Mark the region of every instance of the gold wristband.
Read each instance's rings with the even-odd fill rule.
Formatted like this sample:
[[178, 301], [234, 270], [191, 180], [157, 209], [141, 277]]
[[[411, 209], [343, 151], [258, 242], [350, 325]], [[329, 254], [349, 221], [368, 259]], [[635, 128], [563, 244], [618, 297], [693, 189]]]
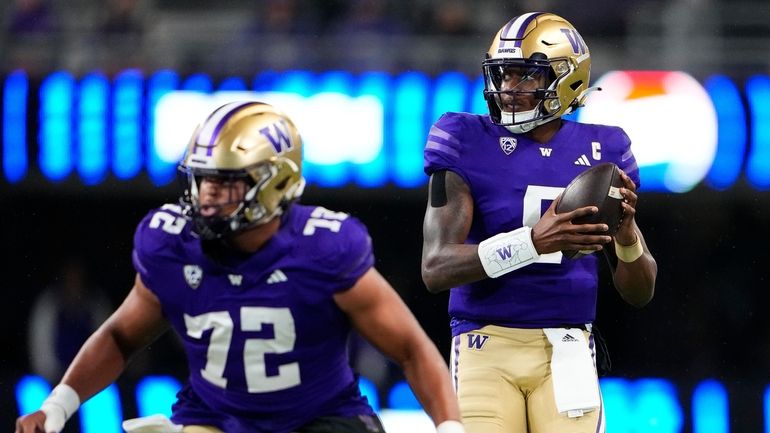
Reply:
[[632, 262], [636, 260], [643, 255], [644, 251], [642, 245], [638, 236], [636, 240], [633, 244], [627, 246], [619, 244], [616, 239], [614, 243], [616, 255], [620, 261], [628, 263]]

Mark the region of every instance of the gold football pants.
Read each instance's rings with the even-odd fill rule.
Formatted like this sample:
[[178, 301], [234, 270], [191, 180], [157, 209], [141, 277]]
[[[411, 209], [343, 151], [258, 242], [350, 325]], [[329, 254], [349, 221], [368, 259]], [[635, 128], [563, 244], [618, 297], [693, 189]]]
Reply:
[[[605, 429], [603, 406], [577, 417], [571, 418], [557, 411], [554, 395], [550, 366], [552, 346], [541, 329], [508, 328], [490, 325], [483, 328], [454, 337], [451, 355], [451, 365], [453, 378], [458, 397], [464, 425], [467, 433], [603, 433]], [[583, 331], [590, 346], [590, 332]], [[595, 360], [595, 350], [591, 347], [592, 352]]]

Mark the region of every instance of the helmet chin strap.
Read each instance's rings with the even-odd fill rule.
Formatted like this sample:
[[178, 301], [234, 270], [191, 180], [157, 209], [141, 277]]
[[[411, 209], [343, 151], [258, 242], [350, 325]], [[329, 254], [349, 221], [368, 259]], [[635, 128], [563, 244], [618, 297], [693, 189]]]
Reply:
[[[557, 118], [557, 116], [553, 116], [529, 121], [537, 116], [539, 110], [537, 106], [535, 109], [515, 113], [517, 119], [524, 119], [520, 123], [513, 125], [507, 125], [504, 127], [511, 132], [517, 134], [521, 134], [526, 133], [539, 126], [549, 122]], [[589, 92], [596, 91], [601, 91], [601, 87], [595, 86], [584, 89], [578, 96], [575, 104], [570, 106], [563, 114], [568, 114], [574, 111], [578, 107], [583, 106], [585, 100]], [[501, 111], [501, 123], [512, 123], [514, 119], [513, 113]]]
[[[517, 134], [523, 134], [528, 132], [536, 127], [554, 119], [555, 117], [533, 120], [537, 115], [540, 110], [536, 107], [534, 109], [515, 113], [517, 121], [521, 122], [514, 125], [505, 125], [505, 128], [511, 132]], [[514, 119], [514, 113], [501, 111], [501, 123], [505, 124], [508, 123], [513, 123]]]

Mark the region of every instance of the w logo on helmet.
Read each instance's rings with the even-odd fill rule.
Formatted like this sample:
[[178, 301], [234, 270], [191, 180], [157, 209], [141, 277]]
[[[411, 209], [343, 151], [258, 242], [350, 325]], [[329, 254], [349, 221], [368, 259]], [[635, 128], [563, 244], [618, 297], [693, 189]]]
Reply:
[[561, 31], [568, 39], [572, 47], [573, 53], [578, 54], [585, 54], [588, 50], [586, 45], [584, 41], [578, 32], [574, 29], [562, 28]]
[[280, 120], [263, 128], [258, 132], [268, 139], [277, 154], [281, 154], [294, 148], [294, 144], [291, 139], [291, 135], [289, 127], [285, 121]]

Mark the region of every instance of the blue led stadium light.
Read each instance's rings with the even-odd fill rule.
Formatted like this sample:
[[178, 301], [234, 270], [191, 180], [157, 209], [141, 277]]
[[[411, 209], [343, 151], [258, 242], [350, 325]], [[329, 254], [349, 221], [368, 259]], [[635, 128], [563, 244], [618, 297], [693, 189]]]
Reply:
[[121, 423], [123, 419], [123, 412], [117, 386], [113, 383], [84, 403], [79, 409], [82, 433], [122, 433]]
[[306, 97], [315, 92], [315, 76], [311, 71], [294, 70], [284, 72], [273, 77], [271, 88], [263, 90], [295, 94]]
[[244, 91], [248, 90], [248, 89], [244, 80], [238, 77], [228, 77], [221, 82], [218, 87], [217, 86], [218, 91]]
[[357, 79], [353, 74], [347, 71], [335, 70], [322, 73], [317, 76], [315, 91], [317, 93], [324, 92], [337, 93], [345, 95], [353, 95]]
[[19, 415], [25, 415], [33, 412], [39, 409], [42, 403], [50, 393], [52, 389], [50, 385], [46, 380], [39, 376], [29, 375], [25, 375], [16, 383], [15, 392]]
[[[148, 174], [155, 185], [166, 185], [174, 178], [176, 166], [176, 163], [165, 161], [159, 154], [155, 141], [155, 136], [156, 120], [154, 111], [159, 99], [168, 93], [177, 89], [179, 85], [179, 78], [176, 72], [168, 70], [164, 70], [156, 73], [149, 79], [147, 93], [147, 110], [148, 114], [147, 143], [146, 149], [147, 153], [146, 161]], [[179, 137], [180, 141], [186, 142], [189, 137]], [[191, 136], [192, 131], [188, 132]]]
[[132, 69], [121, 72], [115, 77], [112, 104], [112, 127], [111, 131], [112, 157], [111, 165], [112, 171], [119, 179], [126, 180], [137, 176], [142, 168], [143, 160], [142, 146], [143, 140], [143, 90], [144, 80], [140, 71]]
[[38, 134], [39, 151], [38, 160], [40, 169], [47, 178], [53, 181], [60, 181], [70, 174], [74, 165], [73, 133], [72, 129], [75, 85], [75, 78], [67, 72], [55, 72], [47, 77], [40, 86], [40, 124]]
[[472, 85], [466, 75], [458, 72], [449, 72], [441, 75], [436, 78], [434, 82], [432, 107], [429, 122], [434, 123], [444, 113], [449, 111], [456, 112], [460, 112], [467, 111], [469, 88]]
[[5, 179], [12, 183], [19, 182], [26, 175], [28, 168], [28, 157], [26, 141], [27, 137], [27, 107], [28, 79], [24, 71], [14, 71], [7, 76], [3, 88], [3, 124], [2, 167]]
[[422, 406], [417, 399], [412, 390], [406, 381], [403, 380], [396, 383], [390, 390], [388, 394], [388, 405], [390, 409], [405, 410], [418, 410], [422, 409]]
[[205, 93], [210, 93], [213, 89], [213, 85], [211, 77], [206, 74], [201, 73], [197, 73], [189, 76], [185, 79], [181, 86], [181, 90], [185, 90], [194, 91]]
[[79, 84], [77, 133], [77, 154], [76, 165], [78, 173], [86, 185], [93, 185], [103, 181], [107, 174], [109, 153], [107, 143], [108, 136], [107, 132], [108, 124], [108, 101], [110, 86], [106, 77], [100, 73], [92, 73], [82, 78]]
[[[450, 71], [433, 78], [419, 72], [407, 72], [396, 75], [377, 71], [355, 74], [345, 71], [313, 72], [300, 70], [259, 72], [252, 80], [250, 90], [242, 78], [228, 77], [215, 84], [207, 74], [193, 74], [182, 80], [176, 72], [162, 69], [145, 79], [139, 71], [129, 69], [118, 74], [111, 83], [100, 73], [89, 74], [77, 81], [67, 72], [55, 72], [44, 79], [39, 89], [39, 126], [37, 130], [38, 168], [49, 181], [66, 179], [75, 168], [85, 185], [101, 183], [111, 172], [120, 180], [132, 180], [144, 171], [155, 185], [167, 185], [175, 176], [175, 168], [193, 127], [162, 136], [164, 143], [158, 143], [158, 101], [166, 95], [185, 90], [207, 95], [247, 93], [280, 107], [296, 120], [306, 142], [304, 174], [309, 183], [331, 188], [352, 184], [367, 188], [391, 184], [403, 188], [420, 188], [428, 181], [422, 170], [422, 151], [429, 126], [446, 110], [486, 114], [483, 76], [470, 77]], [[751, 118], [747, 123], [740, 89], [728, 78], [717, 74], [701, 85], [685, 73], [674, 71], [615, 71], [600, 78], [614, 83], [602, 92], [594, 92], [606, 100], [589, 100], [586, 107], [567, 117], [595, 123], [615, 124], [609, 118], [623, 120], [634, 144], [644, 191], [688, 192], [701, 180], [719, 191], [731, 187], [740, 175], [749, 141], [750, 145], [744, 174], [755, 189], [770, 189], [770, 77], [756, 76], [747, 81], [745, 88]], [[23, 72], [10, 73], [4, 82], [3, 172], [9, 183], [19, 182], [29, 170], [27, 136], [27, 79]], [[687, 139], [676, 138], [669, 117], [660, 112], [678, 98], [696, 101], [687, 103], [702, 109], [689, 112], [697, 124], [705, 125]], [[340, 116], [339, 123], [329, 123], [328, 119]], [[186, 125], [182, 120], [171, 122], [178, 127]], [[660, 137], [674, 141], [662, 143]]]
[[[353, 173], [353, 181], [360, 186], [368, 188], [382, 186], [387, 182], [389, 162], [387, 150], [392, 147], [392, 133], [386, 126], [383, 130], [382, 141], [383, 148], [378, 157], [368, 162], [358, 164]], [[383, 72], [367, 72], [358, 77], [358, 90], [355, 96], [370, 96], [380, 101], [383, 107], [383, 125], [391, 125], [392, 110], [390, 106], [391, 84], [391, 76]]]
[[[684, 427], [683, 409], [679, 401], [679, 392], [671, 381], [658, 378], [645, 378], [634, 380], [610, 377], [600, 379], [607, 420], [607, 430], [616, 433], [679, 433]], [[697, 385], [691, 397], [692, 407], [692, 433], [729, 433], [728, 395], [723, 384], [710, 378]], [[120, 432], [120, 423], [124, 416], [117, 386], [113, 384], [83, 405], [79, 412], [82, 432]], [[159, 413], [170, 416], [170, 408], [181, 385], [175, 378], [168, 376], [148, 376], [138, 381], [136, 388], [136, 406], [139, 417]], [[387, 391], [388, 407], [381, 409], [376, 385], [363, 375], [359, 380], [359, 389], [375, 410], [383, 416], [393, 416], [413, 414], [422, 409], [405, 381], [400, 381]], [[15, 392], [19, 414], [27, 414], [37, 410], [51, 390], [50, 383], [38, 376], [26, 375], [16, 383]], [[770, 386], [764, 391], [764, 405], [765, 433], [770, 433]]]
[[170, 376], [146, 376], [139, 381], [136, 387], [136, 397], [138, 413], [140, 417], [158, 414], [162, 414], [168, 417], [171, 417], [171, 407], [176, 401], [176, 394], [183, 387], [178, 380]]
[[392, 150], [393, 162], [390, 166], [391, 177], [397, 186], [405, 188], [413, 188], [423, 185], [427, 179], [422, 169], [423, 161], [423, 149], [427, 135], [428, 128], [426, 112], [427, 108], [426, 103], [430, 86], [430, 80], [426, 75], [418, 72], [408, 72], [398, 76], [395, 80], [393, 92], [394, 103], [393, 107], [394, 111], [391, 127], [393, 133]]
[[637, 410], [636, 415], [637, 429], [660, 432], [680, 432], [684, 424], [684, 417], [682, 407], [679, 401], [676, 387], [669, 380], [648, 378], [635, 381], [632, 392], [635, 396]]
[[634, 381], [618, 378], [602, 378], [600, 382], [607, 420], [607, 430], [616, 433], [631, 433], [646, 432], [675, 433], [681, 432], [684, 422], [682, 408], [678, 400], [677, 391], [673, 384], [663, 379], [641, 379]]
[[[310, 111], [319, 112], [334, 110], [341, 104], [335, 103], [335, 99], [340, 99], [344, 96], [351, 95], [354, 78], [349, 72], [339, 71], [333, 71], [324, 73], [312, 78], [315, 82], [314, 89], [316, 103]], [[333, 163], [322, 164], [306, 159], [303, 163], [303, 169], [307, 174], [307, 178], [325, 187], [337, 187], [345, 185], [349, 181], [351, 167], [344, 161]], [[325, 139], [323, 145], [335, 148], [344, 147], [335, 145], [329, 146], [330, 142], [344, 139], [343, 135], [351, 134], [357, 135], [358, 129], [363, 126], [350, 122], [346, 129], [336, 131], [337, 137], [332, 136]], [[333, 152], [336, 150], [344, 152], [346, 149], [328, 149]], [[303, 131], [302, 126], [299, 131]]]
[[746, 82], [746, 95], [749, 103], [752, 129], [751, 134], [751, 146], [746, 167], [746, 175], [751, 185], [760, 190], [767, 190], [770, 186], [770, 77], [764, 76], [753, 76]]
[[704, 87], [711, 98], [716, 110], [718, 129], [718, 140], [717, 151], [711, 168], [707, 175], [706, 181], [709, 185], [718, 190], [723, 190], [734, 184], [740, 174], [747, 140], [746, 123], [746, 117], [738, 88], [728, 77], [717, 75], [710, 78], [705, 82]]
[[275, 83], [283, 74], [279, 72], [270, 70], [265, 70], [255, 75], [252, 84], [252, 88], [254, 91], [261, 92], [270, 91], [275, 89]]
[[693, 392], [692, 405], [693, 433], [729, 433], [729, 407], [727, 393], [724, 386], [716, 380], [710, 379], [699, 383]]
[[[78, 412], [80, 419], [80, 430], [84, 433], [122, 433], [120, 426], [123, 417], [122, 408], [117, 386], [112, 384], [87, 401], [80, 407]], [[43, 377], [32, 375], [25, 375], [17, 382], [15, 390], [17, 403], [20, 415], [28, 414], [38, 410], [53, 388]]]
[[470, 100], [469, 104], [470, 104], [469, 112], [476, 114], [488, 114], [488, 106], [483, 94], [484, 89], [485, 87], [483, 75], [479, 75], [471, 84], [471, 88], [469, 96]]
[[365, 377], [359, 375], [359, 389], [361, 393], [368, 401], [371, 407], [376, 411], [380, 411], [380, 405], [377, 387], [372, 381]]

